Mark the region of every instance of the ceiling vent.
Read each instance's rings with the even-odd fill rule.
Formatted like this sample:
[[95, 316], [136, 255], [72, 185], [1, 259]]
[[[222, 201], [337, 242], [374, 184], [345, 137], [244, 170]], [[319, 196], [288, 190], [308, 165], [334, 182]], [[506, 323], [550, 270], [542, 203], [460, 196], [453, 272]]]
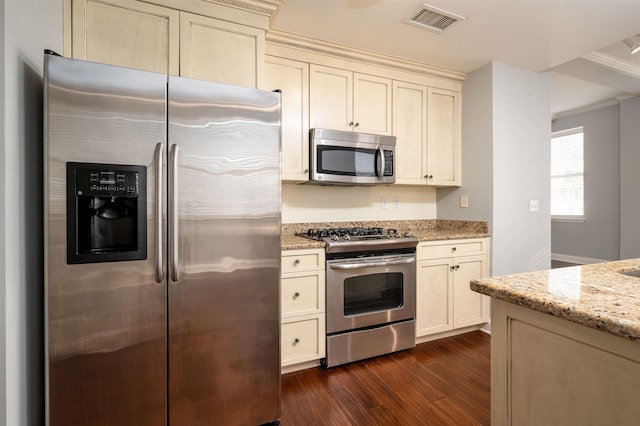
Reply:
[[406, 22], [434, 32], [440, 33], [452, 25], [460, 20], [464, 20], [465, 18], [424, 3]]

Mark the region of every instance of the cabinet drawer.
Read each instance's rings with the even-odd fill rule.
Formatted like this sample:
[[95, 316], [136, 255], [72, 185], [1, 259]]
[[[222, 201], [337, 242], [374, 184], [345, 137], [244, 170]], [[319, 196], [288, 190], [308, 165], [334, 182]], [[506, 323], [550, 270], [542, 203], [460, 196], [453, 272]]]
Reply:
[[419, 244], [417, 250], [417, 259], [431, 259], [438, 258], [480, 254], [487, 253], [487, 247], [488, 239], [455, 240], [447, 241], [446, 243], [440, 242], [428, 242]]
[[304, 271], [324, 269], [325, 268], [324, 261], [324, 249], [311, 249], [309, 250], [300, 250], [282, 251], [282, 273], [287, 273], [299, 271]]
[[302, 362], [323, 358], [325, 355], [325, 334], [324, 315], [321, 314], [313, 316], [297, 317], [293, 319], [283, 320], [281, 328], [281, 365], [285, 366]]
[[304, 274], [287, 274], [283, 275], [281, 285], [281, 314], [283, 318], [294, 316], [313, 314], [324, 312], [324, 289], [325, 275], [324, 271], [314, 271]]

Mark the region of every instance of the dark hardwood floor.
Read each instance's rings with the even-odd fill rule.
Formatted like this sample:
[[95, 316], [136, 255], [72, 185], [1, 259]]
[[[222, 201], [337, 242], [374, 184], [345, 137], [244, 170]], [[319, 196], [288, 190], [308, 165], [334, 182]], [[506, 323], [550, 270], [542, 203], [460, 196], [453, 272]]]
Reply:
[[490, 335], [477, 331], [462, 335], [421, 344], [412, 349], [337, 367], [327, 370], [316, 368], [282, 375], [282, 407], [281, 426], [316, 425], [490, 425]]

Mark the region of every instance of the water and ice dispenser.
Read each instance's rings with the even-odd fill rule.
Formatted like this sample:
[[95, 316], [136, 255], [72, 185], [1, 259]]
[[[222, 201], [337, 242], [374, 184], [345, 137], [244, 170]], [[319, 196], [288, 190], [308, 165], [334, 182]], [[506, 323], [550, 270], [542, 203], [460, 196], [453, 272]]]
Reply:
[[67, 264], [73, 264], [147, 259], [146, 180], [146, 166], [68, 162], [67, 167]]

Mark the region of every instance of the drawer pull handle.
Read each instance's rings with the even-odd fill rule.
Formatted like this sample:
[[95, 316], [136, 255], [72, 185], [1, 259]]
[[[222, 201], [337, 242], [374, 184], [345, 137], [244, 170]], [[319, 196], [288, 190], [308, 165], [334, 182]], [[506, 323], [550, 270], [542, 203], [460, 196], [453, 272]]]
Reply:
[[295, 299], [296, 298], [300, 297], [300, 293], [299, 292], [295, 292], [294, 295]]
[[294, 345], [299, 343], [300, 341], [300, 339], [299, 338], [295, 338], [293, 344], [294, 342]]

